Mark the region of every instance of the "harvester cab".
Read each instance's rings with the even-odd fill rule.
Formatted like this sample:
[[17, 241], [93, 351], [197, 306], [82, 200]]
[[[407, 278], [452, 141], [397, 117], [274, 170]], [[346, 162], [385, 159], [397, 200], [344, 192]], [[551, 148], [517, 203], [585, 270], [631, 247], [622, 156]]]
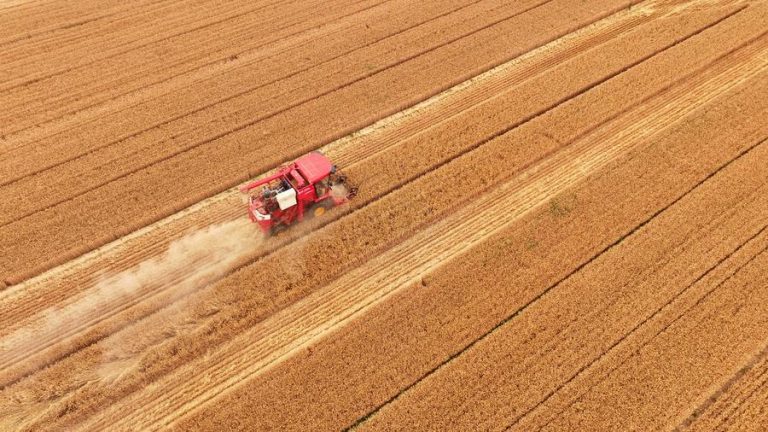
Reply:
[[[265, 178], [252, 182], [241, 187], [243, 193], [249, 194], [248, 205], [249, 218], [260, 226], [263, 232], [270, 235], [282, 230], [294, 223], [300, 222], [306, 217], [318, 217], [323, 215], [326, 210], [344, 203], [353, 198], [357, 192], [356, 188], [348, 186], [346, 176], [340, 173], [327, 157], [316, 150], [279, 169], [273, 174]], [[252, 191], [261, 186], [261, 193], [252, 193]]]

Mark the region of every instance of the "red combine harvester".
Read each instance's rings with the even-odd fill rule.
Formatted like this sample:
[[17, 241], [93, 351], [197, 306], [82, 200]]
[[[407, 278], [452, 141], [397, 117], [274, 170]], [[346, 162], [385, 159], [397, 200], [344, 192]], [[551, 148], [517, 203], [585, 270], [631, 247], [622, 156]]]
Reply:
[[[275, 234], [296, 222], [300, 222], [306, 217], [319, 217], [331, 208], [345, 203], [356, 195], [358, 189], [347, 186], [347, 177], [341, 174], [326, 156], [316, 151], [303, 156], [292, 163], [279, 169], [275, 174], [242, 186], [240, 191], [249, 194], [248, 211], [251, 221], [258, 223], [263, 232], [269, 235]], [[250, 195], [251, 191], [260, 186], [264, 186], [259, 194]]]

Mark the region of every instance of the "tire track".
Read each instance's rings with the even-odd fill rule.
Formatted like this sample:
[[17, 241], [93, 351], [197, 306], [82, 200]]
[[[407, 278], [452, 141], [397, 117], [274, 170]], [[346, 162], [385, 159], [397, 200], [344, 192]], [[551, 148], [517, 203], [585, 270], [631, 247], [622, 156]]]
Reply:
[[[569, 147], [521, 175], [519, 179], [500, 186], [468, 206], [361, 267], [345, 275], [330, 289], [326, 289], [280, 312], [252, 330], [234, 339], [214, 356], [186, 365], [175, 374], [166, 377], [148, 393], [156, 393], [145, 400], [132, 395], [122, 404], [113, 406], [108, 412], [122, 419], [115, 424], [111, 423], [114, 419], [105, 413], [103, 420], [118, 428], [139, 424], [147, 428], [146, 415], [161, 418], [160, 412], [173, 412], [175, 417], [152, 426], [162, 427], [221, 393], [235, 388], [236, 384], [263, 371], [276, 361], [355, 316], [408, 282], [491, 235], [592, 173], [608, 165], [640, 144], [645, 140], [765, 69], [766, 65], [745, 63], [706, 80], [698, 79], [696, 85], [682, 86], [666, 97], [632, 112], [613, 124]], [[199, 391], [199, 381], [190, 381], [190, 374], [206, 376], [206, 392]], [[145, 407], [130, 415], [120, 410], [121, 406]], [[98, 428], [105, 425], [95, 420], [88, 426]], [[189, 400], [190, 394], [199, 394], [194, 400]]]

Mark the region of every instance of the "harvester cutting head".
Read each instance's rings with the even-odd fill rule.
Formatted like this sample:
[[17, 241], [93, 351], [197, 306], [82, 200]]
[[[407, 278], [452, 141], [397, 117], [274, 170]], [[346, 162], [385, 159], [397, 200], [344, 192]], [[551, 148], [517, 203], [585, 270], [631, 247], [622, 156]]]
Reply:
[[[240, 191], [249, 194], [248, 207], [249, 218], [254, 222], [267, 234], [273, 234], [306, 217], [319, 217], [328, 209], [345, 203], [357, 194], [357, 189], [348, 185], [346, 176], [340, 173], [327, 157], [316, 151], [303, 156], [292, 163], [280, 168], [277, 172], [267, 177], [242, 186]], [[252, 190], [262, 186], [260, 193], [253, 194]]]

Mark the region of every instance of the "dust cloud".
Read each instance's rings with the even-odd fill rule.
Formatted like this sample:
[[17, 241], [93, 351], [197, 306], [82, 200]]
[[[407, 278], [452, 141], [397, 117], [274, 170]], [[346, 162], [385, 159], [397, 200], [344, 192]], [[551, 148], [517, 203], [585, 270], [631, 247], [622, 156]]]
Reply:
[[349, 191], [346, 185], [340, 183], [336, 183], [331, 186], [331, 195], [335, 197], [336, 198], [343, 198], [347, 196], [349, 192]]
[[236, 220], [215, 225], [193, 232], [171, 242], [164, 253], [118, 273], [101, 275], [92, 286], [67, 305], [51, 308], [38, 313], [39, 318], [31, 320], [32, 325], [18, 329], [0, 340], [0, 363], [22, 361], [26, 356], [35, 352], [49, 342], [77, 334], [112, 312], [122, 309], [126, 304], [141, 301], [145, 304], [151, 304], [154, 310], [172, 303], [192, 292], [216, 280], [235, 268], [238, 263], [257, 250], [264, 238], [253, 223], [247, 220]]

